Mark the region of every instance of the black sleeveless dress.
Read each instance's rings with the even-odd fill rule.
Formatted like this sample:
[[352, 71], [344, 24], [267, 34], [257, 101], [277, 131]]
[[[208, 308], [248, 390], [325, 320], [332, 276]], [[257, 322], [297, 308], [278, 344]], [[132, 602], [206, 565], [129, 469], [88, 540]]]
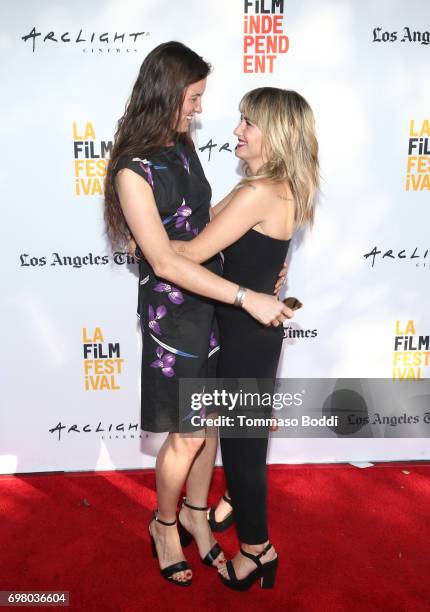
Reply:
[[[240, 543], [261, 544], [269, 539], [267, 521], [267, 476], [266, 463], [269, 429], [266, 425], [246, 427], [219, 427], [220, 444], [227, 485], [234, 509], [234, 515]], [[222, 387], [237, 391], [237, 382], [242, 387], [242, 383], [234, 379], [248, 378], [256, 379], [259, 393], [273, 393], [275, 380], [283, 340], [283, 327], [266, 327], [255, 320], [242, 309], [227, 305], [217, 305], [216, 310], [222, 349], [219, 356], [217, 375], [222, 380]], [[289, 247], [289, 241], [274, 239], [251, 229], [235, 243], [224, 250], [224, 277], [234, 282], [259, 292], [271, 294]], [[271, 406], [256, 408], [252, 406], [244, 409], [239, 408], [239, 414], [266, 418], [271, 416]]]
[[[214, 315], [214, 302], [173, 285], [168, 281], [155, 275], [154, 271], [145, 259], [139, 263], [138, 315], [142, 333], [141, 398], [141, 430], [155, 432], [179, 432], [179, 412], [178, 399], [180, 378], [210, 378], [216, 375], [216, 360], [219, 348]], [[209, 221], [211, 190], [195, 150], [177, 142], [174, 146], [161, 148], [150, 158], [125, 157], [118, 160], [115, 171], [125, 168], [131, 169], [145, 179], [152, 188], [159, 213], [169, 238], [177, 240], [190, 240], [198, 234]], [[219, 276], [222, 272], [220, 256], [216, 256], [202, 265]]]
[[[221, 349], [218, 361], [217, 374], [218, 378], [275, 378], [282, 346], [283, 334], [283, 327], [266, 327], [258, 322], [242, 309], [229, 305], [217, 303], [216, 314], [219, 330]], [[275, 239], [251, 229], [237, 241], [224, 250], [224, 278], [256, 291], [271, 294], [286, 257], [290, 241]]]

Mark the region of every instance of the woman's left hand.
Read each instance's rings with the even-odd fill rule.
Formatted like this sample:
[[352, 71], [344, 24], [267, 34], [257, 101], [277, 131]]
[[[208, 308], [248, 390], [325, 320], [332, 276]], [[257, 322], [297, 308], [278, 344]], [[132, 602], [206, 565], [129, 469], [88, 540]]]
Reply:
[[184, 241], [176, 240], [170, 240], [170, 245], [171, 247], [177, 254], [184, 255], [185, 251], [185, 243]]
[[134, 239], [130, 236], [129, 240], [127, 244], [127, 253], [132, 256], [138, 261], [140, 260], [138, 256], [137, 258], [136, 251], [137, 245]]
[[275, 327], [282, 326], [285, 321], [294, 317], [294, 310], [286, 306], [283, 312], [277, 317], [271, 321], [270, 325]]
[[277, 282], [276, 282], [273, 293], [277, 297], [278, 297], [283, 285], [287, 274], [288, 266], [287, 262], [284, 262], [284, 264], [282, 268], [279, 273]]

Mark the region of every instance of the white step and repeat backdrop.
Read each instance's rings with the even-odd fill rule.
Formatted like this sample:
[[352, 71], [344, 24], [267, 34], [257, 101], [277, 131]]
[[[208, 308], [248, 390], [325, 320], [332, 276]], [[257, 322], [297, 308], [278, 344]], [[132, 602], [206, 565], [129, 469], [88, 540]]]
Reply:
[[[419, 0], [187, 0], [176, 2], [166, 0], [42, 0], [1, 2], [1, 162], [2, 219], [2, 389], [0, 465], [1, 473], [151, 467], [162, 436], [139, 432], [140, 334], [135, 314], [137, 298], [137, 266], [122, 253], [110, 254], [103, 233], [103, 177], [114, 131], [144, 56], [160, 42], [180, 39], [214, 65], [194, 139], [217, 202], [239, 178], [232, 131], [238, 120], [238, 102], [245, 91], [264, 84], [294, 89], [306, 97], [315, 111], [320, 145], [322, 187], [315, 227], [311, 234], [296, 236], [289, 258], [288, 294], [298, 296], [306, 306], [286, 328], [280, 377], [316, 377], [427, 378], [429, 373], [430, 177], [430, 4]], [[428, 438], [386, 437], [363, 438], [334, 434], [326, 439], [273, 439], [268, 461], [286, 463], [430, 458]], [[407, 346], [394, 340], [399, 336], [408, 336]]]

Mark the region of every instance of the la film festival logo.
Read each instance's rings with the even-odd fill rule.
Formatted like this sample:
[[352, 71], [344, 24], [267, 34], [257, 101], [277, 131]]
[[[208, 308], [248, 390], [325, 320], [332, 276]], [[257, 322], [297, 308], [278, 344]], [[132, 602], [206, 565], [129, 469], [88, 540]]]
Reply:
[[396, 323], [394, 343], [393, 366], [393, 379], [402, 381], [407, 380], [412, 380], [417, 381], [426, 378], [423, 374], [423, 369], [429, 366], [430, 348], [430, 336], [417, 335], [415, 323], [413, 320], [408, 320], [406, 324], [397, 319]]
[[406, 182], [406, 191], [417, 191], [430, 190], [430, 148], [429, 144], [430, 130], [430, 123], [429, 119], [424, 119], [423, 121], [415, 123], [415, 119], [410, 121], [409, 132]]
[[129, 53], [134, 53], [138, 52], [138, 44], [146, 37], [150, 35], [150, 31], [122, 32], [88, 32], [82, 28], [77, 32], [68, 31], [62, 32], [53, 30], [44, 32], [39, 31], [34, 26], [27, 35], [20, 36], [24, 43], [30, 43], [34, 53], [42, 47], [56, 48], [63, 47], [78, 48], [84, 53], [93, 54], [108, 53], [117, 54], [122, 52]]
[[85, 390], [90, 391], [106, 390], [111, 391], [120, 390], [119, 379], [123, 371], [124, 360], [121, 356], [120, 346], [120, 342], [105, 342], [103, 333], [100, 327], [96, 327], [92, 333], [84, 327], [82, 330], [83, 354], [84, 384]]
[[244, 13], [243, 46], [244, 50], [243, 63], [243, 73], [273, 73], [274, 64], [279, 54], [287, 54], [289, 47], [289, 37], [285, 34], [283, 25], [284, 15], [284, 0], [244, 0]]
[[74, 162], [75, 192], [77, 196], [92, 196], [103, 195], [104, 189], [104, 181], [108, 161], [112, 148], [112, 141], [96, 141], [96, 135], [92, 122], [87, 122], [84, 127], [80, 126], [75, 122], [73, 122], [73, 146]]

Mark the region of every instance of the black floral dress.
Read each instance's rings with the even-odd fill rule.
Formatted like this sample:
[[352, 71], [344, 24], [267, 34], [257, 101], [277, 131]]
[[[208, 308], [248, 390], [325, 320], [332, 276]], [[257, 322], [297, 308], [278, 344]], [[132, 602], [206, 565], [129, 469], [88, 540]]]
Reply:
[[[178, 400], [180, 378], [208, 378], [215, 376], [217, 353], [219, 349], [214, 314], [214, 303], [210, 300], [173, 285], [164, 279], [156, 276], [148, 262], [144, 259], [139, 265], [138, 312], [143, 338], [141, 377], [141, 430], [156, 432], [176, 432], [180, 430]], [[174, 146], [162, 148], [149, 159], [136, 157], [120, 158], [115, 169], [129, 168], [144, 178], [152, 188], [161, 219], [170, 239], [181, 240], [190, 240], [202, 230], [209, 221], [211, 190], [195, 150], [177, 142]], [[202, 265], [214, 273], [222, 275], [221, 257], [216, 256]]]

